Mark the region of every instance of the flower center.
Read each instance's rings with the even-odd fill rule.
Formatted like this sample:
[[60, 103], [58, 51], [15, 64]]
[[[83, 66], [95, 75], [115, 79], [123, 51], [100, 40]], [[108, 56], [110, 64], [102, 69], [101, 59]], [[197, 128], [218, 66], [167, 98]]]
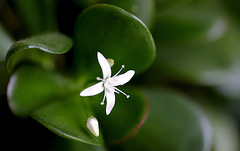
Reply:
[[[99, 77], [95, 78], [98, 80], [103, 82], [103, 86], [107, 91], [114, 92], [119, 93], [117, 94], [121, 93], [127, 97], [128, 98], [131, 96], [125, 93], [119, 89], [114, 86], [118, 84], [116, 82], [113, 78], [117, 76], [125, 66], [123, 64], [121, 68], [113, 77], [105, 78], [107, 79], [102, 79]], [[101, 105], [104, 105], [104, 101], [106, 96], [104, 94], [103, 102], [102, 100]]]
[[103, 86], [109, 91], [114, 91], [114, 80], [111, 78], [107, 78], [107, 79], [103, 81]]

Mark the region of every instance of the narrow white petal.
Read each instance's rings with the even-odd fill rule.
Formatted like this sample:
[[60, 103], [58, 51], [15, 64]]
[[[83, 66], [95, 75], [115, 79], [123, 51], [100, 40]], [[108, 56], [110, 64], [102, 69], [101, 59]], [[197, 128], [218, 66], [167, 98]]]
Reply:
[[104, 90], [103, 83], [104, 82], [100, 82], [87, 88], [83, 90], [80, 94], [80, 96], [92, 96], [100, 93]]
[[134, 70], [130, 70], [125, 73], [112, 78], [114, 82], [113, 84], [114, 86], [123, 85], [129, 81], [130, 81], [130, 79], [134, 76], [135, 72]]
[[86, 124], [88, 129], [97, 137], [99, 136], [99, 125], [97, 119], [94, 117], [92, 116], [88, 118], [87, 123], [88, 124]]
[[106, 95], [107, 104], [106, 107], [106, 114], [109, 115], [115, 104], [115, 96], [114, 91], [111, 91], [105, 90], [106, 92], [105, 91]]
[[99, 52], [97, 54], [98, 61], [102, 70], [103, 78], [104, 79], [108, 78], [106, 77], [111, 77], [111, 69], [110, 65], [105, 57]]

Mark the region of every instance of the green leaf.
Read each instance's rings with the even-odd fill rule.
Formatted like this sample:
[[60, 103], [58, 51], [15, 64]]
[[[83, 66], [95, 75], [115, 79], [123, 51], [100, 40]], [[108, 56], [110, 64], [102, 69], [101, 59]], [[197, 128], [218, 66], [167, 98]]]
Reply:
[[137, 18], [131, 14], [127, 12], [122, 9], [115, 6], [104, 4], [100, 4], [91, 6], [84, 11], [79, 17], [76, 23], [75, 28], [74, 36], [75, 48], [75, 61], [77, 66], [78, 72], [83, 72], [80, 74], [86, 74], [94, 77], [99, 74], [95, 70], [100, 68], [99, 67], [96, 57], [98, 51], [102, 53], [106, 58], [110, 58], [114, 59], [115, 66], [119, 68], [113, 68], [114, 72], [120, 68], [122, 64], [124, 64], [127, 69], [134, 69], [137, 74], [145, 70], [150, 66], [153, 61], [155, 57], [155, 45], [151, 34], [145, 25]]
[[20, 116], [27, 116], [33, 112], [36, 109], [45, 105], [50, 102], [63, 98], [69, 95], [69, 93], [71, 90], [68, 80], [62, 77], [57, 74], [52, 72], [48, 72], [36, 66], [30, 65], [22, 65], [13, 73], [10, 79], [8, 86], [7, 93], [8, 101], [10, 108], [15, 115]]
[[34, 34], [42, 32], [51, 31], [55, 31], [57, 26], [56, 23], [56, 14], [55, 1], [53, 0], [33, 0], [35, 1], [29, 0], [23, 0], [21, 1], [17, 0], [13, 0], [13, 4], [17, 12], [19, 17], [21, 18], [23, 22], [26, 27], [26, 29], [30, 34]]
[[143, 150], [154, 151], [158, 150], [169, 151], [210, 151], [211, 147], [211, 128], [209, 122], [206, 117], [204, 113], [194, 104], [190, 102], [188, 98], [174, 92], [168, 90], [156, 89], [150, 89], [146, 90], [143, 90], [149, 100], [149, 115], [145, 123], [136, 135], [121, 145], [124, 150]]
[[109, 4], [117, 6], [123, 9], [136, 16], [140, 19], [149, 27], [151, 27], [152, 22], [153, 18], [154, 8], [154, 1], [152, 0], [123, 0], [119, 1], [113, 0], [100, 0], [100, 2]]
[[4, 62], [8, 49], [12, 44], [13, 42], [12, 38], [10, 36], [5, 30], [1, 24], [0, 22], [0, 63]]
[[[153, 33], [159, 53], [157, 54], [156, 61], [149, 73], [149, 79], [154, 80], [152, 82], [159, 81], [160, 77], [170, 80], [180, 82], [184, 82], [212, 86], [218, 86], [228, 91], [230, 95], [235, 96], [230, 93], [235, 92], [239, 93], [240, 91], [235, 91], [238, 86], [231, 87], [232, 84], [237, 82], [228, 82], [234, 79], [230, 77], [236, 77], [238, 62], [240, 54], [239, 52], [240, 46], [238, 41], [239, 37], [239, 25], [228, 19], [224, 14], [225, 13], [215, 1], [204, 1], [202, 4], [194, 3], [195, 5], [176, 10], [176, 12], [168, 14], [164, 17], [159, 17], [159, 25], [158, 22], [153, 32]], [[226, 79], [232, 79], [227, 81]]]
[[73, 141], [69, 139], [65, 139], [60, 137], [56, 137], [53, 141], [54, 142], [50, 144], [52, 145], [48, 148], [48, 151], [108, 151], [105, 148], [105, 146], [97, 146], [84, 143], [76, 141]]
[[49, 54], [62, 54], [67, 52], [72, 46], [72, 40], [68, 37], [62, 34], [58, 33], [45, 33], [47, 34], [36, 35], [38, 36], [31, 37], [27, 39], [15, 42], [9, 49], [9, 50], [6, 57], [6, 66], [8, 71], [11, 72], [15, 67], [17, 65], [20, 63], [25, 61], [37, 63], [47, 68], [50, 68], [55, 65], [53, 65], [52, 59], [48, 59], [52, 56]]
[[140, 129], [144, 122], [147, 116], [148, 112], [148, 103], [144, 95], [138, 90], [132, 88], [124, 89], [120, 88], [125, 92], [126, 92], [132, 97], [128, 98], [121, 94], [116, 94], [115, 106], [114, 107], [109, 115], [106, 115], [106, 105], [100, 105], [101, 100], [102, 102], [103, 97], [102, 95], [92, 96], [94, 97], [83, 98], [87, 102], [92, 104], [98, 120], [105, 139], [106, 143], [111, 144], [111, 145], [120, 143], [125, 141], [131, 137]]
[[[228, 85], [226, 79], [230, 78], [232, 75], [236, 75], [237, 71], [236, 66], [238, 66], [238, 59], [240, 46], [238, 40], [240, 38], [238, 29], [233, 25], [229, 26], [228, 31], [222, 38], [210, 43], [206, 43], [201, 45], [187, 46], [179, 46], [175, 45], [169, 46], [160, 46], [159, 44], [158, 50], [162, 52], [157, 54], [155, 65], [154, 64], [149, 72], [149, 79], [152, 79], [154, 81], [158, 80], [161, 76], [165, 78], [177, 81], [199, 84], [204, 85], [219, 86]], [[228, 84], [231, 85], [231, 82]]]
[[[216, 104], [212, 105], [208, 104], [204, 104], [203, 109], [204, 107], [204, 109], [208, 115], [209, 118], [212, 125], [213, 136], [213, 147], [214, 151], [227, 151], [225, 150], [234, 151], [238, 151], [240, 148], [238, 141], [239, 143], [239, 137], [238, 135], [239, 131], [238, 127], [237, 122], [230, 114], [226, 112], [225, 108], [222, 108], [220, 107]], [[238, 108], [238, 104], [235, 104], [236, 108]]]
[[48, 128], [59, 135], [70, 139], [94, 145], [101, 145], [103, 144], [103, 140], [101, 132], [98, 137], [94, 136], [88, 129], [86, 125], [87, 121], [88, 118], [93, 115], [90, 109], [85, 102], [81, 100], [81, 99], [77, 92], [77, 95], [57, 101], [51, 103], [35, 111], [32, 115], [33, 118], [38, 121], [46, 127]]
[[1, 76], [0, 81], [0, 97], [3, 94], [5, 94], [8, 80], [8, 76], [9, 76], [6, 70], [5, 65], [4, 63], [7, 52], [9, 47], [12, 45], [13, 41], [9, 34], [7, 33], [1, 24], [0, 22], [0, 78]]
[[74, 0], [77, 4], [83, 7], [84, 6], [88, 6], [101, 3], [114, 5], [123, 9], [132, 14], [136, 16], [140, 19], [149, 27], [151, 27], [153, 22], [153, 14], [155, 9], [153, 0], [123, 0], [119, 1], [113, 0]]
[[222, 15], [223, 13], [214, 8], [207, 9], [209, 6], [205, 4], [192, 5], [183, 7], [165, 15], [160, 15], [156, 17], [155, 26], [152, 31], [154, 38], [158, 46], [167, 45], [173, 46], [171, 45], [187, 45], [187, 46], [195, 44], [200, 44], [208, 42], [212, 42], [219, 39], [226, 33], [227, 29], [228, 20]]
[[169, 11], [173, 11], [178, 8], [184, 6], [193, 0], [155, 0], [155, 6], [158, 14], [159, 13], [167, 13], [165, 12], [169, 13]]

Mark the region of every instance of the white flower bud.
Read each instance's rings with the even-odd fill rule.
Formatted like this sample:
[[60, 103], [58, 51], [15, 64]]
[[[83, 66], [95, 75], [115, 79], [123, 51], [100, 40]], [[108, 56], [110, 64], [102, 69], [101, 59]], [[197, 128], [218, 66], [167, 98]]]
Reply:
[[88, 118], [87, 122], [86, 126], [87, 124], [87, 127], [92, 133], [93, 134], [97, 137], [99, 136], [99, 127], [97, 119], [94, 117], [92, 116]]

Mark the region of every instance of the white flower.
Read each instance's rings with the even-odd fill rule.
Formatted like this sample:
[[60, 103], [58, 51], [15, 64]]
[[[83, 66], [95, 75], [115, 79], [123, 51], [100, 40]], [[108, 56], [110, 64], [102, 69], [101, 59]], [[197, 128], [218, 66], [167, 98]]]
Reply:
[[93, 134], [97, 137], [99, 136], [99, 127], [97, 119], [94, 117], [92, 116], [88, 118], [87, 122], [86, 126], [87, 124], [87, 127], [92, 133]]
[[80, 96], [92, 96], [100, 93], [104, 90], [105, 91], [103, 100], [101, 103], [102, 106], [104, 103], [105, 97], [107, 101], [106, 112], [106, 114], [109, 115], [111, 111], [115, 104], [115, 92], [119, 94], [120, 93], [124, 94], [128, 99], [131, 96], [126, 94], [117, 88], [116, 87], [116, 86], [123, 85], [129, 81], [133, 76], [135, 73], [135, 71], [134, 70], [130, 70], [123, 74], [119, 75], [118, 75], [124, 67], [124, 65], [122, 65], [122, 67], [112, 78], [111, 75], [111, 68], [106, 58], [99, 52], [97, 54], [98, 61], [102, 70], [103, 78], [104, 79], [97, 77], [97, 80], [102, 81], [98, 83], [83, 90], [80, 94]]

